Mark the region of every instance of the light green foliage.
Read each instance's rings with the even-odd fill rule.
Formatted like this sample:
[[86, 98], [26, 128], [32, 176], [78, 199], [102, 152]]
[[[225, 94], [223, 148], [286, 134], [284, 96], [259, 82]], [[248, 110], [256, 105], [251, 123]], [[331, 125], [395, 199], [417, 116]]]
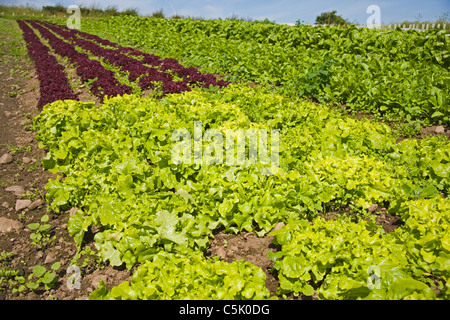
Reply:
[[200, 67], [206, 72], [227, 75], [227, 79], [250, 81], [277, 87], [286, 95], [310, 97], [322, 101], [346, 104], [352, 111], [363, 110], [392, 119], [402, 120], [423, 119], [429, 122], [449, 123], [449, 73], [450, 59], [448, 30], [435, 30], [425, 32], [358, 28], [354, 26], [342, 27], [315, 27], [307, 25], [291, 26], [233, 20], [217, 21], [206, 20], [160, 19], [127, 16], [103, 18], [98, 20], [86, 20], [82, 26], [84, 31], [98, 35], [127, 46], [137, 47], [146, 52], [181, 60], [184, 65]]
[[0, 252], [0, 291], [4, 290], [9, 287], [14, 287], [16, 284], [16, 278], [19, 277], [19, 271], [14, 269], [11, 264], [11, 259], [13, 255], [14, 257], [14, 252], [8, 252], [4, 251], [6, 252]]
[[34, 291], [44, 288], [47, 290], [54, 288], [58, 280], [57, 275], [55, 272], [58, 271], [61, 266], [61, 262], [56, 262], [51, 265], [51, 270], [47, 270], [45, 266], [39, 265], [34, 266], [31, 273], [27, 277], [18, 275], [18, 271], [15, 272], [14, 277], [14, 281], [10, 283], [13, 293], [19, 293], [24, 291], [28, 289]]
[[33, 269], [32, 273], [28, 276], [28, 280], [26, 283], [27, 287], [32, 290], [36, 290], [42, 285], [44, 285], [45, 289], [48, 290], [54, 287], [54, 286], [57, 281], [57, 275], [53, 271], [57, 271], [61, 266], [60, 262], [55, 262], [51, 267], [52, 271], [48, 270], [48, 272], [45, 267], [40, 265], [36, 265]]
[[[369, 222], [361, 222], [357, 224], [346, 219], [327, 221], [320, 218], [314, 220], [312, 224], [304, 220], [287, 224], [283, 229], [273, 232], [276, 243], [282, 245], [282, 251], [275, 254], [269, 253], [275, 264], [280, 281], [280, 293], [302, 293], [306, 295], [314, 295], [313, 286], [320, 286], [317, 291], [320, 299], [436, 299], [436, 294], [426, 283], [426, 276], [446, 284], [450, 275], [449, 251], [450, 202], [446, 199], [438, 198], [405, 202], [400, 210], [401, 216], [405, 221], [405, 226], [385, 236]], [[447, 295], [443, 292], [442, 299]]]
[[32, 243], [39, 246], [45, 247], [51, 244], [55, 239], [55, 236], [51, 237], [51, 235], [49, 231], [50, 226], [52, 225], [46, 223], [49, 219], [49, 215], [43, 215], [40, 220], [41, 223], [34, 223], [28, 224], [28, 228], [34, 232], [30, 234], [30, 237], [33, 242]]
[[152, 261], [147, 261], [137, 269], [130, 282], [125, 282], [115, 287], [109, 292], [104, 284], [100, 279], [99, 288], [90, 295], [90, 299], [118, 299], [122, 300], [133, 299], [160, 299], [164, 300], [171, 299], [192, 299], [211, 300], [226, 299], [230, 300], [267, 299], [271, 296], [265, 285], [266, 276], [261, 269], [250, 263], [242, 260], [228, 263], [214, 259], [206, 259], [201, 253], [193, 253], [187, 256], [182, 256], [161, 252], [154, 257]]
[[[282, 290], [311, 294], [313, 286], [307, 281], [325, 281], [319, 292], [321, 298], [356, 297], [354, 293], [345, 291], [360, 287], [369, 275], [365, 268], [371, 265], [384, 265], [384, 256], [388, 267], [379, 267], [385, 273], [398, 255], [406, 269], [394, 278], [413, 285], [416, 294], [435, 297], [415, 281], [437, 268], [435, 276], [446, 280], [446, 250], [433, 258], [425, 255], [441, 250], [437, 242], [423, 240], [424, 254], [417, 245], [411, 244], [406, 257], [388, 250], [407, 247], [403, 244], [425, 228], [417, 217], [418, 226], [405, 213], [406, 227], [393, 236], [386, 237], [380, 226], [366, 222], [361, 223], [338, 221], [325, 223], [314, 219], [330, 205], [343, 205], [365, 210], [373, 203], [390, 202], [389, 210], [394, 213], [407, 209], [411, 201], [425, 201], [449, 193], [450, 142], [442, 138], [430, 137], [420, 141], [407, 139], [398, 144], [390, 128], [384, 124], [365, 119], [355, 120], [327, 107], [303, 101], [289, 99], [261, 89], [231, 85], [223, 90], [199, 91], [168, 95], [161, 99], [126, 96], [109, 99], [98, 109], [91, 103], [60, 101], [47, 105], [33, 121], [40, 145], [50, 150], [43, 162], [44, 168], [66, 177], [48, 181], [46, 195], [52, 209], [57, 211], [76, 206], [80, 209], [69, 219], [68, 230], [80, 247], [85, 233], [91, 225], [103, 226], [94, 239], [100, 256], [114, 266], [125, 264], [129, 269], [138, 263], [147, 268], [156, 268], [157, 257], [164, 257], [173, 263], [184, 256], [206, 250], [214, 231], [221, 227], [228, 232], [253, 231], [260, 235], [267, 234], [280, 220], [288, 224], [286, 228], [292, 228], [292, 239], [310, 234], [309, 242], [323, 254], [346, 239], [339, 247], [347, 260], [335, 259], [327, 265], [337, 271], [330, 273], [320, 265], [326, 265], [324, 254], [309, 256], [311, 269], [315, 264], [314, 279], [304, 267], [303, 255], [292, 254], [300, 274], [294, 281], [283, 263], [290, 264], [289, 240], [279, 240], [283, 245], [283, 260], [279, 261], [280, 279], [284, 277]], [[194, 138], [194, 121], [202, 121], [203, 133], [207, 127], [224, 133], [226, 129], [273, 128], [280, 130], [280, 168], [272, 175], [261, 175], [262, 164], [246, 166], [173, 164], [171, 152], [176, 142], [171, 139], [173, 131], [184, 127]], [[429, 232], [448, 232], [448, 225], [433, 224]], [[359, 284], [346, 284], [344, 293], [338, 286], [344, 276]], [[399, 292], [392, 288], [394, 298], [410, 297]], [[136, 291], [132, 297], [148, 297], [152, 295]], [[409, 257], [421, 255], [427, 258], [426, 263]], [[390, 287], [376, 298], [390, 296]], [[314, 221], [311, 227], [305, 226], [305, 220]], [[329, 234], [318, 232], [322, 227], [329, 230]], [[437, 206], [447, 206], [443, 199]], [[349, 265], [352, 269], [340, 274]]]
[[405, 221], [405, 225], [395, 234], [399, 241], [403, 243], [406, 254], [412, 266], [412, 270], [415, 275], [434, 275], [448, 281], [450, 274], [450, 205], [448, 198], [443, 199], [439, 196], [433, 199], [422, 199], [408, 202], [400, 208], [399, 212], [401, 216]]

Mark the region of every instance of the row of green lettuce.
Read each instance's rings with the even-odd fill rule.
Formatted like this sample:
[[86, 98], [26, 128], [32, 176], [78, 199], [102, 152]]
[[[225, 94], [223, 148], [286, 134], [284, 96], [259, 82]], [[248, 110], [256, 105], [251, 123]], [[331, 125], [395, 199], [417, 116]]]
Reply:
[[449, 124], [450, 108], [449, 94], [450, 90], [450, 34], [447, 30], [425, 32], [393, 30], [378, 30], [354, 27], [315, 27], [307, 25], [293, 27], [281, 25], [239, 21], [187, 20], [161, 19], [125, 16], [83, 20], [82, 29], [121, 44], [136, 47], [146, 52], [178, 59], [186, 66], [202, 67], [205, 72], [226, 75], [228, 80], [238, 80], [251, 81], [279, 88], [281, 93], [288, 96], [300, 96], [330, 103], [345, 104], [352, 112], [365, 111], [387, 119], [408, 120], [423, 120], [427, 123]]
[[305, 220], [290, 223], [285, 228], [274, 232], [275, 243], [282, 245], [282, 250], [272, 255], [280, 280], [280, 292], [300, 292], [306, 295], [312, 295], [315, 287], [320, 299], [386, 299], [390, 300], [405, 299], [437, 299], [436, 290], [440, 298], [448, 300], [450, 296], [449, 276], [450, 272], [450, 200], [439, 197], [431, 199], [412, 200], [404, 203], [398, 213], [406, 223], [393, 232], [386, 235], [374, 230], [370, 223], [362, 222], [357, 224], [343, 217], [329, 222], [318, 218], [311, 224]]
[[[306, 220], [292, 221], [283, 228], [272, 233], [275, 237], [275, 243], [282, 245], [282, 250], [274, 254], [268, 250], [269, 255], [274, 261], [280, 283], [278, 294], [292, 293], [307, 296], [317, 295], [319, 299], [386, 299], [390, 300], [405, 299], [450, 299], [449, 275], [450, 267], [450, 238], [448, 234], [450, 210], [450, 202], [441, 198], [408, 201], [402, 209], [401, 214], [406, 221], [400, 231], [384, 235], [364, 221], [356, 223], [342, 217], [332, 221], [317, 218], [311, 223]], [[109, 290], [103, 282], [99, 282], [99, 288], [91, 294], [90, 299], [266, 299], [273, 298], [265, 286], [265, 276], [262, 270], [254, 265], [243, 260], [235, 261], [229, 264], [218, 260], [218, 256], [207, 260], [200, 252], [191, 252], [185, 255], [178, 255], [161, 251], [154, 258], [143, 263], [132, 276], [131, 283], [127, 281]]]
[[[47, 198], [53, 211], [80, 208], [69, 218], [68, 229], [80, 248], [85, 234], [92, 226], [101, 226], [94, 239], [99, 255], [113, 266], [125, 264], [128, 269], [140, 264], [130, 285], [124, 284], [109, 293], [102, 285], [93, 298], [167, 298], [194, 297], [199, 285], [225, 288], [211, 298], [268, 298], [267, 290], [258, 291], [266, 276], [257, 270], [254, 277], [247, 276], [248, 263], [236, 262], [228, 264], [198, 256], [208, 248], [216, 230], [222, 229], [228, 232], [252, 231], [261, 236], [270, 232], [279, 221], [288, 224], [276, 236], [276, 241], [284, 247], [275, 258], [281, 283], [279, 293], [312, 294], [311, 287], [315, 285], [322, 298], [348, 297], [346, 292], [355, 288], [354, 282], [343, 284], [348, 279], [361, 282], [368, 265], [400, 265], [402, 273], [390, 276], [401, 280], [406, 273], [412, 282], [401, 282], [401, 287], [412, 285], [418, 297], [441, 297], [448, 294], [445, 288], [449, 275], [449, 217], [447, 196], [450, 183], [450, 144], [445, 137], [429, 137], [421, 140], [407, 139], [398, 144], [390, 128], [384, 124], [366, 119], [356, 120], [324, 106], [287, 98], [261, 89], [231, 85], [222, 91], [193, 91], [158, 99], [127, 96], [108, 99], [98, 108], [88, 102], [60, 101], [47, 105], [33, 121], [39, 143], [49, 151], [43, 162], [44, 168], [60, 174], [46, 185]], [[196, 122], [201, 121], [203, 134], [209, 128], [225, 133], [227, 129], [279, 129], [279, 168], [270, 175], [261, 174], [264, 164], [259, 163], [247, 166], [219, 164], [174, 164], [171, 152], [179, 142], [171, 138], [176, 129], [186, 129], [194, 139]], [[338, 221], [321, 222], [320, 217], [333, 206], [349, 206], [363, 215], [372, 203], [389, 206], [389, 212], [400, 215], [406, 224], [388, 237], [372, 216], [366, 216], [369, 222], [350, 223]], [[424, 277], [437, 281], [441, 289], [438, 296], [429, 290], [431, 285]], [[328, 256], [309, 256], [310, 250], [330, 252]], [[403, 298], [410, 295], [383, 295], [377, 293], [379, 297]], [[351, 298], [368, 296], [367, 291], [357, 290], [360, 296], [351, 294]], [[174, 276], [177, 269], [185, 270], [187, 276]], [[301, 245], [305, 234], [310, 236], [310, 244]], [[154, 275], [162, 260], [165, 271]], [[406, 254], [399, 263], [393, 252]], [[155, 283], [153, 290], [140, 282]], [[204, 151], [212, 143], [203, 139]], [[205, 297], [207, 288], [196, 297]]]

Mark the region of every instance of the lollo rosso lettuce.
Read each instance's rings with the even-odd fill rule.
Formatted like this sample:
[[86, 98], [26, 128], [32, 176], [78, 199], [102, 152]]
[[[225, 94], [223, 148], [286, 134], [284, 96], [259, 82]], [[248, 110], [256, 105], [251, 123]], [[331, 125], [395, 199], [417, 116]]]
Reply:
[[54, 56], [49, 53], [49, 49], [43, 44], [41, 42], [32, 29], [23, 21], [19, 20], [18, 23], [24, 34], [24, 39], [27, 44], [28, 53], [31, 59], [34, 60], [39, 81], [40, 81], [40, 98], [37, 106], [40, 110], [46, 104], [59, 100], [79, 100], [77, 95], [73, 91], [67, 79], [63, 67], [59, 65]]
[[[43, 33], [45, 37], [49, 38], [58, 53], [67, 56], [67, 51], [70, 51], [69, 58], [78, 56], [78, 59], [88, 56], [75, 50], [76, 47], [80, 48], [120, 69], [120, 71], [128, 73], [128, 80], [132, 82], [137, 81], [141, 89], [155, 89], [155, 83], [162, 82], [161, 90], [163, 95], [171, 93], [178, 93], [191, 90], [191, 86], [201, 86], [208, 89], [210, 86], [223, 87], [227, 86], [230, 82], [216, 79], [212, 74], [201, 74], [197, 68], [185, 68], [174, 59], [170, 58], [165, 59], [130, 48], [123, 47], [103, 39], [74, 29], [70, 29], [47, 22], [41, 21], [32, 21], [32, 25]], [[117, 80], [112, 76], [112, 72], [107, 69], [104, 77], [98, 70], [88, 70], [80, 65], [87, 63], [98, 68], [103, 68], [97, 60], [83, 61], [77, 65], [84, 71], [79, 73], [83, 79], [91, 74], [87, 79], [99, 78], [91, 84], [93, 93], [98, 96], [115, 96], [130, 92], [129, 87], [116, 84]], [[181, 81], [175, 81], [174, 76], [181, 77]]]

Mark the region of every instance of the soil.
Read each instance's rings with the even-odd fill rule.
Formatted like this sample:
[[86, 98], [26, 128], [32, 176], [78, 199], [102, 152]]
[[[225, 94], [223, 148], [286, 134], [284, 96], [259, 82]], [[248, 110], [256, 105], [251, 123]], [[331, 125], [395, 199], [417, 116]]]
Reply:
[[219, 232], [211, 242], [211, 246], [206, 252], [206, 256], [218, 256], [224, 261], [230, 263], [234, 261], [243, 259], [254, 264], [262, 269], [266, 275], [266, 287], [272, 295], [276, 295], [276, 291], [279, 285], [278, 279], [271, 269], [273, 268], [273, 262], [268, 258], [267, 253], [268, 250], [275, 252], [281, 249], [280, 247], [276, 246], [272, 243], [273, 237], [267, 235], [263, 237], [258, 237], [253, 233], [249, 232], [245, 232], [237, 234], [230, 234]]
[[[248, 232], [233, 234], [218, 232], [211, 241], [211, 246], [206, 252], [206, 256], [218, 256], [224, 261], [230, 263], [234, 261], [243, 259], [252, 263], [261, 268], [266, 275], [266, 285], [271, 295], [277, 295], [276, 292], [279, 286], [279, 281], [276, 272], [273, 268], [274, 262], [267, 257], [267, 250], [274, 252], [280, 251], [281, 247], [272, 243], [273, 237], [268, 235], [261, 237], [257, 237], [254, 233]], [[375, 216], [375, 220], [376, 224], [381, 225], [386, 233], [392, 232], [404, 223], [399, 216], [387, 213], [387, 208], [374, 204], [369, 209], [369, 213]], [[357, 215], [348, 207], [341, 207], [337, 208], [332, 206], [327, 213], [320, 215], [326, 220], [333, 220], [339, 215], [343, 214], [348, 215]], [[298, 297], [291, 294], [286, 297], [278, 296], [278, 298], [283, 299], [316, 300], [317, 296], [305, 296], [301, 294]]]
[[431, 135], [433, 136], [444, 135], [448, 138], [446, 139], [450, 139], [450, 129], [439, 125], [433, 125], [435, 126], [426, 127], [422, 129], [421, 133], [415, 136], [415, 138], [424, 138]]
[[[399, 216], [393, 214], [387, 213], [387, 208], [377, 204], [373, 204], [368, 208], [368, 213], [373, 216], [375, 216], [375, 223], [382, 226], [383, 230], [387, 233], [393, 232], [394, 230], [405, 223], [402, 220]], [[355, 212], [349, 207], [341, 207], [331, 206], [326, 214], [322, 213], [321, 216], [326, 220], [333, 220], [339, 215], [343, 214], [355, 217], [356, 222], [356, 215], [363, 219], [367, 219], [369, 218]]]

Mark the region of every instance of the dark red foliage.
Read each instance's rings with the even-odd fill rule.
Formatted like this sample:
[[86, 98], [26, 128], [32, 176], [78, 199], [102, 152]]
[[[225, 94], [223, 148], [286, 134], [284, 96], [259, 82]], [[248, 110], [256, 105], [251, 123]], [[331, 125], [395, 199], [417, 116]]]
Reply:
[[80, 77], [82, 82], [86, 82], [91, 80], [91, 92], [95, 95], [101, 98], [105, 96], [113, 96], [133, 93], [132, 92], [132, 88], [128, 86], [119, 83], [112, 71], [105, 69], [99, 61], [91, 60], [87, 54], [77, 51], [73, 45], [65, 41], [60, 39], [47, 29], [35, 21], [30, 21], [31, 25], [38, 30], [44, 38], [48, 40], [49, 44], [57, 54], [68, 58], [70, 62], [75, 66], [77, 73]]
[[[139, 86], [143, 89], [152, 88], [154, 81], [163, 83], [163, 94], [181, 92], [181, 88], [186, 88], [190, 90], [189, 85], [200, 85], [208, 89], [209, 85], [223, 87], [227, 86], [230, 82], [216, 79], [213, 75], [200, 73], [198, 69], [193, 67], [186, 68], [179, 64], [177, 60], [172, 58], [162, 59], [160, 57], [127, 47], [123, 47], [100, 37], [62, 26], [45, 22], [40, 22], [44, 25], [73, 43], [97, 56], [102, 57], [112, 64], [121, 68], [122, 71], [129, 71], [129, 81], [136, 81], [139, 77]], [[182, 78], [184, 83], [173, 82], [173, 78], [170, 73], [161, 71], [170, 71]], [[97, 44], [107, 45], [116, 49], [102, 48]], [[142, 57], [140, 61], [129, 56]], [[147, 66], [159, 67], [160, 71]]]
[[[173, 93], [178, 93], [191, 90], [191, 86], [201, 86], [207, 88], [211, 86], [226, 87], [230, 82], [215, 79], [217, 78], [210, 74], [202, 74], [196, 67], [185, 68], [173, 58], [162, 59], [158, 56], [142, 52], [133, 48], [123, 47], [100, 37], [62, 26], [43, 21], [29, 20], [30, 25], [39, 31], [42, 37], [46, 39], [51, 47], [56, 53], [69, 59], [70, 63], [74, 65], [78, 74], [83, 82], [89, 81], [92, 93], [100, 97], [120, 95], [127, 93], [132, 93], [132, 88], [119, 83], [112, 71], [105, 69], [100, 61], [90, 59], [87, 53], [79, 52], [76, 47], [80, 48], [85, 51], [108, 62], [112, 65], [119, 67], [121, 71], [128, 72], [128, 79], [132, 82], [138, 81], [138, 85], [143, 89], [155, 88], [155, 83], [161, 83], [162, 95]], [[183, 81], [174, 81], [174, 75], [180, 77]], [[34, 34], [32, 28], [27, 28]]]
[[162, 89], [165, 94], [174, 93], [180, 93], [185, 91], [189, 91], [191, 90], [185, 82], [181, 82], [167, 81], [169, 82], [164, 82], [162, 86]]
[[[137, 80], [138, 78], [147, 74], [151, 75], [155, 79], [159, 79], [151, 81], [169, 81], [173, 78], [171, 75], [146, 66], [141, 61], [123, 54], [126, 52], [136, 54], [136, 50], [129, 48], [125, 48], [91, 35], [52, 24], [48, 23], [42, 23], [48, 28], [55, 32], [79, 47], [98, 57], [101, 57], [112, 65], [120, 67], [121, 71], [129, 72], [129, 80], [133, 82]], [[111, 46], [118, 47], [118, 49], [110, 49], [99, 46], [96, 42]], [[94, 42], [79, 37], [83, 36], [96, 41]], [[157, 60], [157, 57], [151, 57], [153, 60]], [[146, 88], [149, 86], [147, 85], [141, 88]], [[146, 84], [146, 81], [141, 82]]]
[[144, 89], [150, 88], [154, 88], [154, 86], [151, 82], [160, 82], [164, 83], [172, 80], [172, 76], [170, 74], [159, 72], [158, 70], [154, 69], [150, 69], [148, 73], [139, 79], [139, 86]]
[[40, 97], [37, 108], [42, 109], [44, 105], [59, 100], [71, 99], [74, 100], [79, 100], [77, 95], [73, 91], [69, 84], [63, 67], [57, 62], [55, 57], [49, 53], [48, 47], [41, 43], [39, 39], [32, 29], [23, 21], [17, 21], [19, 26], [23, 30], [24, 39], [27, 44], [27, 50], [30, 57], [35, 63], [37, 73], [40, 84]]

